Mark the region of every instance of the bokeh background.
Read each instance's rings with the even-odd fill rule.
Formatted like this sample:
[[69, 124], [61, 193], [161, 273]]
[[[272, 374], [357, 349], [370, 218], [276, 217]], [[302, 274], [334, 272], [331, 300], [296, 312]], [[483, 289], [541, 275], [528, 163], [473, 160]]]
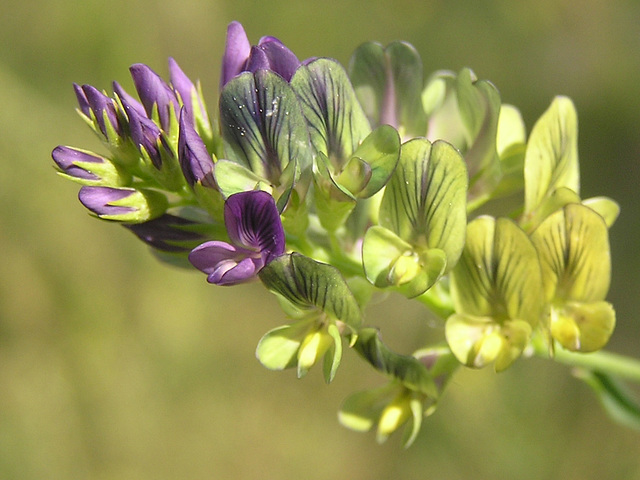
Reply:
[[[612, 351], [640, 357], [640, 272], [639, 238], [640, 199], [640, 3], [635, 0], [538, 0], [534, 2], [438, 0], [263, 0], [145, 0], [139, 1], [3, 0], [0, 15], [0, 479], [38, 480], [43, 479], [368, 479], [640, 479], [640, 434], [610, 422], [593, 396], [565, 367], [535, 359], [521, 361], [505, 373], [465, 371], [458, 375], [412, 448], [403, 451], [398, 437], [379, 447], [372, 434], [356, 434], [339, 426], [335, 413], [348, 393], [380, 384], [381, 379], [349, 351], [333, 385], [326, 387], [317, 371], [298, 381], [292, 372], [267, 372], [254, 358], [255, 345], [264, 332], [285, 321], [275, 301], [259, 284], [229, 288], [209, 286], [202, 275], [160, 265], [126, 229], [91, 219], [75, 198], [78, 187], [56, 176], [49, 153], [58, 143], [101, 150], [97, 140], [76, 114], [72, 81], [108, 89], [115, 78], [132, 91], [127, 67], [141, 61], [166, 76], [166, 57], [174, 56], [188, 75], [201, 79], [209, 105], [214, 108], [226, 25], [232, 20], [241, 20], [254, 43], [262, 35], [277, 35], [302, 58], [328, 55], [346, 63], [355, 46], [367, 40], [409, 40], [422, 54], [426, 72], [468, 66], [497, 85], [504, 101], [519, 106], [529, 129], [557, 93], [572, 96], [579, 113], [583, 197], [605, 194], [618, 200], [623, 212], [611, 232], [614, 273], [610, 297], [618, 312], [618, 327], [609, 345]], [[408, 352], [443, 332], [428, 325], [424, 308], [395, 297], [367, 312], [367, 323], [381, 326], [390, 345]]]

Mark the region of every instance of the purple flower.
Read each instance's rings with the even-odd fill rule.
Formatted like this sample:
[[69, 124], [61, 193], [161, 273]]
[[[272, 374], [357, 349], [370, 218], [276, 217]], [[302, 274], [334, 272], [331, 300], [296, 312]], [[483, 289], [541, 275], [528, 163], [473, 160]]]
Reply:
[[128, 184], [131, 179], [131, 175], [107, 159], [92, 152], [80, 149], [64, 146], [58, 146], [52, 152], [52, 157], [61, 173], [72, 180], [85, 185], [101, 185], [120, 186]]
[[204, 235], [194, 230], [199, 224], [190, 220], [177, 216], [169, 214], [165, 214], [157, 218], [143, 223], [127, 225], [124, 226], [134, 233], [137, 237], [150, 246], [161, 251], [177, 253], [190, 251], [194, 245], [204, 240]]
[[206, 242], [192, 250], [188, 258], [194, 266], [208, 275], [208, 282], [219, 285], [235, 285], [252, 279], [267, 263], [285, 252], [285, 234], [275, 202], [271, 195], [263, 191], [250, 191], [233, 194], [226, 200], [224, 213], [226, 228], [231, 244], [220, 241]]
[[[160, 128], [151, 120], [145, 115], [140, 113], [136, 103], [130, 104], [127, 98], [121, 96], [121, 100], [129, 121], [129, 131], [132, 141], [137, 148], [141, 150], [144, 148], [149, 156], [153, 164], [157, 169], [161, 169], [162, 165], [162, 158], [161, 153], [158, 147], [160, 141], [164, 146], [164, 140]], [[163, 150], [170, 152], [168, 147]]]
[[135, 64], [130, 67], [130, 70], [137, 92], [147, 114], [148, 118], [152, 118], [154, 107], [157, 108], [157, 112], [161, 128], [166, 132], [169, 132], [171, 121], [171, 109], [177, 115], [180, 108], [178, 100], [173, 89], [156, 73], [149, 66], [142, 64]]
[[78, 197], [81, 203], [88, 209], [100, 217], [110, 217], [129, 214], [135, 212], [136, 208], [133, 206], [122, 204], [128, 198], [135, 194], [137, 190], [130, 188], [116, 188], [100, 186], [84, 186], [79, 192]]
[[187, 118], [188, 115], [183, 108], [180, 114], [178, 148], [178, 155], [183, 174], [189, 185], [193, 187], [195, 183], [199, 182], [206, 187], [216, 188], [216, 184], [213, 175], [214, 164], [211, 155], [208, 151], [203, 141], [197, 133], [193, 125]]
[[234, 77], [245, 71], [254, 73], [259, 70], [264, 69], [270, 70], [280, 75], [288, 82], [291, 78], [301, 63], [293, 52], [286, 47], [281, 41], [274, 37], [268, 36], [262, 37], [257, 45], [252, 47], [244, 29], [240, 23], [235, 21], [229, 24], [227, 31], [226, 44], [223, 59], [221, 78], [221, 88]]
[[66, 174], [72, 177], [84, 180], [99, 181], [101, 178], [94, 173], [88, 168], [84, 168], [80, 165], [87, 165], [94, 164], [98, 165], [104, 163], [105, 159], [96, 155], [92, 154], [88, 152], [64, 146], [57, 146], [52, 152], [52, 158], [60, 169]]
[[92, 118], [91, 112], [93, 114], [102, 134], [107, 138], [109, 129], [105, 121], [105, 111], [106, 113], [106, 120], [117, 134], [120, 135], [122, 130], [119, 123], [114, 100], [110, 98], [92, 86], [88, 85], [80, 86], [74, 83], [74, 88], [81, 112], [89, 118]]
[[94, 214], [103, 219], [134, 223], [146, 222], [165, 213], [168, 207], [168, 201], [165, 195], [157, 191], [144, 189], [124, 188], [117, 188], [102, 186], [83, 186], [79, 192], [78, 197], [81, 203]]
[[[209, 121], [203, 101], [196, 87], [190, 79], [185, 74], [174, 59], [170, 57], [168, 61], [169, 65], [170, 79], [171, 85], [180, 98], [188, 115], [188, 120], [195, 125], [195, 119], [198, 115], [202, 116], [203, 121], [208, 125]], [[193, 96], [195, 93], [197, 100], [197, 104], [193, 104]]]

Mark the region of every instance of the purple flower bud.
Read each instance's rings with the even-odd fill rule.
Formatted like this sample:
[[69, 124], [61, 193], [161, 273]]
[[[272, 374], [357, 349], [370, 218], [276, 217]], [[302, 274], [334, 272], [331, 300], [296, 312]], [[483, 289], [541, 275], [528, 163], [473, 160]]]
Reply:
[[143, 105], [137, 100], [122, 88], [122, 87], [118, 82], [114, 81], [113, 84], [113, 89], [115, 93], [120, 99], [123, 105], [127, 105], [138, 113], [139, 116], [146, 117], [146, 112]]
[[194, 266], [208, 275], [208, 282], [219, 285], [233, 285], [253, 279], [262, 268], [276, 257], [282, 255], [285, 250], [285, 234], [275, 202], [272, 196], [262, 191], [250, 191], [230, 195], [225, 204], [225, 223], [231, 244], [219, 241], [206, 242], [192, 250], [188, 258]]
[[281, 76], [288, 82], [301, 64], [297, 57], [283, 44], [277, 38], [271, 37], [263, 37], [257, 46], [252, 47], [250, 56], [245, 69], [253, 73], [260, 69], [265, 69], [273, 71]]
[[258, 70], [265, 69], [273, 71], [289, 81], [301, 63], [295, 55], [277, 38], [269, 36], [262, 37], [257, 45], [252, 47], [241, 24], [237, 22], [233, 22], [228, 25], [226, 43], [223, 61], [221, 79], [221, 88], [234, 77], [245, 71], [254, 73]]
[[221, 88], [234, 77], [238, 75], [243, 71], [251, 52], [251, 45], [244, 29], [239, 22], [235, 21], [228, 24], [225, 49], [223, 57], [221, 75]]
[[187, 120], [187, 115], [183, 107], [180, 117], [178, 147], [178, 155], [183, 174], [189, 185], [193, 187], [195, 183], [199, 182], [206, 187], [216, 188], [216, 184], [213, 175], [214, 164], [211, 155], [208, 151], [203, 141], [197, 133], [191, 122]]
[[64, 146], [57, 146], [52, 152], [52, 157], [56, 164], [63, 172], [71, 177], [85, 180], [96, 181], [101, 180], [98, 176], [79, 165], [88, 163], [101, 164], [105, 162], [105, 158], [87, 152]]
[[105, 122], [105, 111], [107, 120], [118, 135], [122, 134], [116, 111], [114, 100], [104, 94], [91, 85], [85, 85], [81, 88], [83, 96], [79, 94], [79, 89], [76, 88], [76, 95], [79, 101], [81, 111], [86, 115], [91, 117], [89, 111], [93, 112], [97, 123], [104, 136], [108, 138], [108, 128]]
[[131, 138], [136, 147], [145, 149], [149, 156], [154, 166], [159, 170], [162, 166], [162, 160], [160, 152], [158, 148], [158, 140], [162, 141], [162, 133], [159, 127], [151, 120], [144, 115], [140, 115], [138, 109], [128, 103], [123, 97], [122, 102], [129, 121], [129, 127]]
[[159, 121], [162, 128], [167, 133], [170, 128], [171, 110], [173, 109], [176, 115], [179, 110], [179, 104], [174, 92], [161, 77], [157, 74], [149, 67], [143, 64], [135, 64], [129, 68], [140, 99], [144, 107], [148, 117], [151, 119], [154, 105], [157, 105]]
[[169, 214], [165, 214], [157, 218], [143, 223], [128, 225], [124, 225], [130, 230], [140, 239], [147, 244], [155, 249], [167, 252], [187, 252], [191, 250], [196, 242], [200, 242], [204, 239], [204, 235], [188, 229], [198, 226], [197, 223], [187, 219]]
[[102, 186], [83, 186], [80, 191], [78, 197], [81, 203], [100, 218], [125, 222], [138, 223], [148, 221], [165, 213], [169, 203], [165, 195], [157, 191], [129, 188], [117, 188]]
[[[184, 108], [188, 115], [187, 119], [193, 124], [195, 124], [194, 118], [198, 115], [202, 116], [206, 123], [209, 123], [204, 104], [193, 82], [187, 77], [174, 59], [170, 57], [169, 62], [170, 81], [173, 88], [179, 95], [183, 103]], [[193, 105], [193, 94], [195, 93], [198, 100], [197, 105]]]
[[81, 86], [75, 83], [73, 85], [74, 90], [81, 112], [86, 116], [90, 118], [91, 116], [91, 108], [89, 104], [88, 100]]
[[117, 203], [136, 193], [136, 189], [126, 188], [127, 189], [99, 186], [86, 186], [81, 188], [78, 195], [80, 202], [88, 209], [100, 217], [112, 217], [118, 215], [123, 215], [135, 212], [135, 207], [131, 206], [118, 205]]

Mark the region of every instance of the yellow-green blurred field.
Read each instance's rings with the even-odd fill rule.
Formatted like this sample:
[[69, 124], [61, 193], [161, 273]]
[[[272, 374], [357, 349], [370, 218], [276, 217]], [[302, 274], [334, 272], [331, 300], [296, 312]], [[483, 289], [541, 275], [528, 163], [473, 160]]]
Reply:
[[[97, 140], [76, 114], [72, 81], [109, 89], [114, 78], [131, 90], [128, 66], [141, 61], [166, 76], [166, 57], [174, 56], [188, 75], [201, 80], [210, 108], [214, 108], [226, 24], [235, 19], [243, 23], [252, 41], [265, 34], [279, 36], [299, 57], [332, 56], [346, 63], [352, 50], [364, 40], [408, 40], [421, 51], [427, 72], [468, 66], [497, 85], [504, 101], [520, 106], [529, 129], [557, 93], [573, 97], [579, 113], [583, 197], [605, 194], [619, 201], [623, 212], [611, 232], [614, 278], [609, 299], [617, 307], [618, 325], [609, 349], [640, 357], [640, 2], [633, 0], [444, 1], [388, 0], [266, 1], [224, 0], [139, 1], [3, 0], [0, 13], [0, 480], [284, 479], [576, 479], [640, 479], [640, 434], [610, 422], [592, 394], [561, 365], [523, 359], [505, 373], [466, 371], [456, 377], [436, 414], [427, 420], [415, 445], [404, 451], [397, 437], [380, 447], [372, 435], [355, 434], [339, 426], [335, 415], [343, 398], [353, 391], [377, 385], [380, 378], [348, 351], [334, 383], [328, 388], [317, 371], [298, 381], [293, 372], [271, 373], [256, 362], [253, 349], [263, 333], [285, 321], [274, 299], [258, 284], [229, 288], [209, 286], [201, 274], [160, 265], [126, 229], [92, 219], [75, 199], [78, 187], [56, 176], [49, 153], [58, 144], [100, 149]], [[367, 312], [367, 323], [383, 326], [389, 344], [409, 351], [430, 336], [441, 335], [427, 325], [425, 309], [393, 296], [388, 302]]]

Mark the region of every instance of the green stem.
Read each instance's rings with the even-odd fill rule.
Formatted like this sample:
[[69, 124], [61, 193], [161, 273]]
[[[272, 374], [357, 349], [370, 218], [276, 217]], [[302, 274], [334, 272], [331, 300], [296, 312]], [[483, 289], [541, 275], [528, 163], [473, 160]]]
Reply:
[[[553, 356], [553, 360], [566, 365], [577, 367], [585, 368], [589, 370], [612, 375], [618, 378], [640, 383], [640, 360], [633, 358], [620, 355], [605, 351], [601, 351], [590, 353], [577, 353], [557, 348]], [[548, 347], [542, 342], [534, 342], [534, 350], [536, 355], [543, 358], [550, 358]]]

